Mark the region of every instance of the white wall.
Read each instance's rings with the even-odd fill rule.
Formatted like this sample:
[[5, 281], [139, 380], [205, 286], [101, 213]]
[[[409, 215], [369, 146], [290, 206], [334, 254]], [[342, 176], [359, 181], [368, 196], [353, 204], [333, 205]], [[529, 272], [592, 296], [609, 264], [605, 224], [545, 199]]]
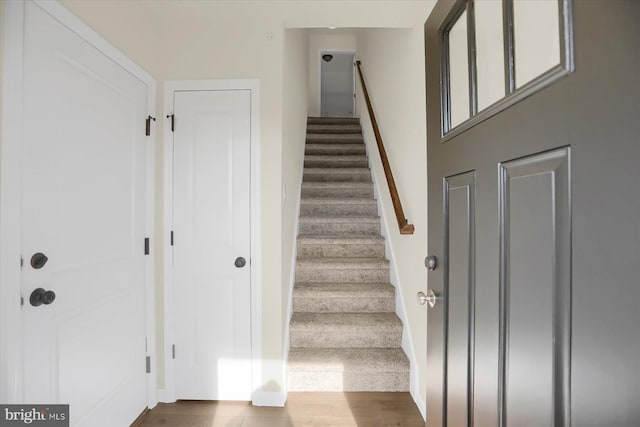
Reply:
[[[296, 146], [300, 123], [294, 118], [283, 121], [283, 111], [300, 102], [284, 96], [283, 77], [283, 63], [297, 63], [294, 57], [284, 59], [285, 28], [358, 27], [421, 27], [433, 4], [427, 0], [341, 1], [338, 9], [332, 0], [305, 2], [293, 0], [202, 1], [198, 0], [135, 0], [61, 0], [62, 4], [156, 78], [157, 82], [157, 113], [159, 121], [164, 119], [162, 87], [165, 80], [191, 79], [256, 78], [260, 80], [261, 146], [260, 168], [262, 228], [261, 235], [262, 246], [263, 382], [262, 387], [275, 392], [283, 389], [284, 312], [290, 277], [290, 243], [293, 232], [289, 220], [292, 211], [288, 201], [282, 202], [283, 183], [292, 184], [299, 173], [295, 168], [283, 171], [283, 162], [294, 162], [298, 154], [288, 149]], [[157, 229], [155, 235], [158, 346], [162, 346], [163, 266], [163, 248], [159, 241], [163, 225], [162, 146], [162, 132], [157, 132], [156, 219]], [[164, 385], [162, 351], [158, 351], [158, 386]], [[295, 37], [286, 44], [296, 50], [301, 49]], [[287, 221], [288, 230], [283, 230], [283, 221]]]
[[383, 216], [390, 232], [386, 237], [395, 262], [397, 281], [396, 286], [405, 306], [405, 332], [408, 332], [415, 352], [418, 380], [413, 389], [414, 397], [423, 411], [426, 391], [426, 346], [427, 322], [426, 307], [416, 304], [416, 292], [427, 290], [427, 273], [423, 261], [427, 251], [426, 117], [424, 41], [422, 25], [411, 29], [368, 29], [358, 31], [358, 58], [362, 63], [363, 72], [390, 164], [407, 219], [415, 226], [415, 233], [411, 235], [400, 235], [396, 219], [366, 106], [359, 83], [357, 97], [357, 109], [363, 123], [363, 131], [367, 141], [379, 198], [383, 208]]
[[320, 51], [324, 50], [343, 51], [355, 51], [357, 48], [356, 30], [348, 29], [315, 29], [310, 32], [308, 53], [309, 57], [309, 74], [308, 85], [309, 115], [315, 117], [320, 115]]

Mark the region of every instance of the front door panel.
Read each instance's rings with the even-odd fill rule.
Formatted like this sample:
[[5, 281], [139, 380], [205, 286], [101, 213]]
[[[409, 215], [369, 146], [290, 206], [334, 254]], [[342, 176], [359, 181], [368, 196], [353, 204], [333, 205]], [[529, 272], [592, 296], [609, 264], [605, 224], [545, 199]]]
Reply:
[[474, 329], [474, 279], [475, 271], [474, 264], [475, 254], [474, 239], [475, 205], [475, 176], [472, 171], [464, 174], [446, 178], [444, 184], [444, 211], [446, 228], [445, 241], [446, 260], [444, 301], [446, 306], [446, 419], [452, 425], [466, 425], [472, 412], [472, 396]]
[[[428, 314], [427, 361], [427, 425], [431, 427], [627, 426], [640, 425], [640, 368], [640, 322], [638, 274], [640, 238], [640, 167], [640, 122], [640, 87], [637, 83], [640, 55], [631, 55], [631, 40], [640, 40], [640, 3], [633, 1], [568, 1], [574, 27], [561, 29], [573, 32], [575, 71], [451, 137], [442, 137], [443, 120], [441, 90], [446, 70], [442, 65], [444, 43], [440, 29], [459, 2], [440, 0], [426, 23], [429, 253], [449, 261], [429, 274], [429, 286], [442, 298]], [[466, 210], [474, 210], [474, 261], [462, 250], [470, 238]], [[473, 170], [475, 201], [465, 200], [462, 182], [452, 183]], [[460, 277], [473, 277], [473, 299], [463, 300]], [[464, 341], [465, 328], [468, 324], [472, 346]], [[464, 366], [470, 356], [472, 369]]]

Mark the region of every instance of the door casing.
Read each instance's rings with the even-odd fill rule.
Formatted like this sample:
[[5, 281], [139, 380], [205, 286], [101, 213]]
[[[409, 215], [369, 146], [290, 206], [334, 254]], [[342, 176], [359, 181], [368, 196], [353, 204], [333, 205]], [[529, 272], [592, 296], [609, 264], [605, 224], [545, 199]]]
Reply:
[[[27, 0], [23, 2], [4, 2], [3, 39], [2, 123], [2, 143], [0, 155], [0, 253], [0, 375], [4, 380], [0, 383], [0, 403], [22, 403], [23, 390], [22, 375], [24, 364], [22, 326], [20, 302], [21, 298], [21, 238], [22, 217], [21, 206], [21, 184], [22, 166], [21, 162], [22, 124], [27, 118], [22, 115], [23, 95], [22, 91], [24, 47], [24, 16], [25, 2], [30, 1], [36, 4], [147, 86], [147, 110], [151, 116], [155, 116], [155, 104], [156, 82], [149, 74], [56, 1]], [[155, 315], [154, 254], [152, 250], [145, 260], [145, 298], [147, 353], [151, 358], [151, 372], [156, 373], [155, 336]], [[152, 238], [154, 229], [155, 169], [155, 128], [151, 126], [146, 149], [146, 236]], [[147, 402], [150, 409], [157, 404], [156, 387], [156, 374], [147, 375]], [[141, 133], [146, 124], [140, 123]]]
[[171, 128], [171, 121], [167, 116], [173, 114], [174, 93], [180, 91], [246, 90], [250, 90], [250, 135], [251, 177], [250, 181], [251, 227], [250, 237], [251, 243], [250, 255], [251, 275], [251, 301], [246, 302], [251, 305], [252, 381], [253, 385], [252, 401], [262, 400], [257, 391], [262, 380], [262, 366], [261, 362], [262, 346], [262, 299], [261, 295], [262, 285], [262, 273], [260, 249], [261, 248], [259, 160], [260, 153], [259, 134], [259, 79], [223, 79], [219, 80], [192, 80], [166, 81], [164, 87], [163, 133], [164, 137], [163, 149], [164, 221], [163, 233], [164, 263], [164, 350], [164, 368], [165, 388], [158, 391], [159, 402], [175, 402], [175, 366], [173, 361], [172, 346], [174, 341], [173, 264], [171, 244], [173, 193], [173, 134]]

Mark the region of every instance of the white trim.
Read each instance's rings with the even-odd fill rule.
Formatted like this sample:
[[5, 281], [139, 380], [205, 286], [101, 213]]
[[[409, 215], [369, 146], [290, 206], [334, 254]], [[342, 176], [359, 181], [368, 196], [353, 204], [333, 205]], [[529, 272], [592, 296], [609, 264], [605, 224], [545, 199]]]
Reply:
[[[353, 54], [353, 59], [355, 63], [357, 52], [355, 49], [338, 49], [320, 48], [318, 52], [318, 107], [319, 117], [323, 117], [322, 114], [322, 55], [325, 53]], [[356, 74], [355, 67], [352, 67], [353, 81], [353, 105], [352, 109], [353, 113], [352, 117], [355, 118], [357, 117], [356, 110], [356, 92], [357, 88]]]
[[[419, 365], [417, 361], [415, 349], [413, 344], [410, 326], [406, 314], [406, 308], [399, 278], [396, 268], [397, 263], [393, 246], [391, 242], [389, 230], [396, 226], [395, 221], [391, 222], [386, 213], [380, 196], [382, 184], [378, 182], [373, 163], [373, 158], [371, 146], [368, 141], [365, 133], [363, 130], [363, 137], [366, 148], [370, 168], [372, 172], [372, 178], [374, 186], [374, 190], [381, 219], [381, 233], [385, 238], [385, 254], [389, 258], [390, 268], [390, 283], [395, 287], [395, 313], [401, 320], [403, 324], [403, 330], [401, 347], [409, 359], [410, 365], [410, 393], [413, 399], [421, 413], [424, 420], [426, 420], [426, 404], [421, 395], [419, 387]], [[362, 128], [365, 129], [362, 116], [360, 122]], [[368, 125], [372, 125], [369, 121]]]
[[260, 152], [259, 79], [220, 79], [218, 80], [192, 80], [166, 81], [164, 85], [164, 106], [162, 115], [164, 139], [163, 161], [164, 169], [164, 218], [163, 222], [164, 272], [164, 347], [165, 362], [164, 366], [165, 380], [165, 387], [161, 395], [163, 403], [176, 401], [175, 390], [175, 368], [171, 353], [174, 334], [173, 297], [173, 255], [170, 244], [170, 234], [173, 227], [173, 183], [173, 136], [167, 115], [173, 114], [174, 92], [179, 91], [250, 90], [251, 116], [250, 122], [251, 144], [250, 152], [251, 162], [251, 256], [250, 260], [251, 274], [252, 388], [252, 400], [256, 406], [263, 398], [260, 389], [262, 382], [262, 278], [260, 184]]
[[410, 395], [411, 395], [415, 403], [418, 408], [423, 419], [426, 423], [426, 404], [425, 400], [423, 400], [418, 388], [416, 387], [412, 387], [410, 391]]
[[253, 392], [253, 405], [256, 406], [279, 407], [284, 407], [286, 402], [286, 393], [282, 391], [267, 391], [258, 389]]
[[[146, 157], [146, 234], [150, 239], [150, 248], [149, 255], [145, 257], [146, 318], [146, 329], [147, 351], [146, 355], [150, 357], [150, 373], [147, 380], [147, 403], [150, 410], [158, 404], [157, 389], [157, 354], [158, 356], [156, 337], [156, 305], [155, 282], [155, 267], [156, 257], [154, 248], [156, 239], [155, 234], [155, 178], [156, 126], [157, 118], [150, 128], [150, 134], [147, 138]], [[156, 117], [156, 81], [151, 78], [147, 83], [147, 111], [150, 116]]]
[[[56, 1], [26, 0], [4, 3], [3, 52], [4, 74], [2, 96], [3, 106], [0, 181], [0, 374], [3, 380], [0, 386], [0, 401], [4, 403], [21, 403], [24, 395], [21, 382], [24, 363], [22, 348], [20, 302], [20, 284], [21, 280], [19, 263], [21, 242], [20, 238], [21, 222], [21, 154], [23, 117], [22, 113], [23, 95], [22, 91], [24, 59], [23, 55], [24, 11], [28, 1], [35, 4], [147, 86], [147, 108], [150, 115], [155, 116], [155, 82], [154, 78]], [[145, 283], [147, 344], [149, 349], [155, 349], [155, 300], [154, 259], [151, 254], [146, 261], [146, 279]], [[149, 142], [146, 161], [148, 185], [146, 189], [147, 214], [145, 219], [148, 236], [152, 238], [154, 209], [154, 144]], [[156, 375], [147, 376], [147, 404], [151, 409], [156, 403]], [[156, 133], [152, 129], [151, 142]], [[152, 356], [152, 369], [155, 362]]]
[[22, 374], [23, 362], [20, 303], [21, 293], [20, 289], [21, 225], [20, 193], [21, 185], [21, 157], [23, 96], [22, 92], [23, 74], [23, 47], [24, 3], [17, 2], [4, 2], [3, 43], [3, 52], [4, 76], [2, 84], [2, 143], [0, 157], [0, 308], [0, 391], [0, 401], [4, 403], [22, 403]]
[[[290, 350], [290, 323], [293, 311], [293, 292], [295, 284], [295, 280], [297, 253], [297, 239], [299, 232], [299, 221], [301, 205], [302, 175], [299, 181], [296, 203], [296, 210], [294, 222], [293, 247], [291, 261], [291, 265], [289, 277], [289, 293], [285, 329], [283, 340], [284, 344], [283, 353], [283, 385], [285, 400], [288, 392], [287, 385], [287, 372], [288, 358]], [[304, 163], [304, 151], [303, 149], [301, 162]], [[304, 168], [302, 168], [302, 174], [304, 174]]]

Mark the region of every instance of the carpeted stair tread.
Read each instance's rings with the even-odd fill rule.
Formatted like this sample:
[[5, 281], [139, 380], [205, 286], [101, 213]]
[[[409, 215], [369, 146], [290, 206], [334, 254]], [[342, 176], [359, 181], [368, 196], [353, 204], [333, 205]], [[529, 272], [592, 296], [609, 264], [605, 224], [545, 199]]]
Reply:
[[308, 182], [372, 182], [371, 173], [368, 167], [363, 167], [359, 168], [305, 168], [303, 174], [303, 181]]
[[340, 198], [322, 197], [324, 198], [316, 197], [311, 197], [307, 196], [301, 198], [301, 204], [318, 204], [322, 205], [333, 204], [353, 204], [351, 205], [361, 204], [372, 205], [377, 207], [377, 201], [371, 198], [357, 197], [346, 197]]
[[403, 350], [396, 348], [299, 348], [291, 348], [289, 355], [289, 371], [296, 371], [361, 372], [409, 372], [409, 362]]
[[395, 288], [388, 283], [351, 283], [347, 284], [343, 283], [306, 283], [296, 283], [294, 289], [294, 295], [301, 297], [323, 297], [330, 295], [336, 298], [350, 298], [353, 294], [361, 296], [384, 298], [395, 298]]
[[321, 144], [329, 146], [337, 144], [361, 144], [364, 148], [364, 139], [362, 134], [358, 134], [354, 133], [350, 134], [336, 134], [306, 133], [306, 144]]
[[361, 134], [362, 130], [360, 124], [350, 123], [343, 124], [341, 123], [325, 123], [321, 124], [307, 124], [307, 133], [318, 134]]
[[366, 155], [366, 147], [361, 143], [346, 143], [324, 144], [307, 143], [305, 149], [305, 155]]
[[358, 234], [330, 235], [300, 234], [297, 239], [298, 244], [366, 244], [364, 243], [373, 244], [384, 244], [384, 237], [379, 234]]
[[390, 284], [376, 283], [309, 283], [301, 282], [296, 284], [293, 291], [293, 304], [294, 312], [321, 313], [378, 313], [383, 312], [392, 313], [395, 309], [395, 289]]
[[362, 182], [353, 181], [349, 182], [302, 182], [302, 188], [301, 195], [303, 199], [308, 197], [311, 198], [362, 198], [368, 197], [373, 198], [373, 184], [371, 181], [367, 182]]
[[363, 332], [363, 334], [374, 333], [381, 331], [396, 331], [401, 333], [402, 329], [402, 323], [395, 313], [293, 313], [291, 321], [291, 329], [298, 331], [329, 331], [338, 336], [340, 332], [348, 331]]
[[332, 223], [347, 223], [360, 222], [373, 223], [379, 221], [381, 217], [377, 216], [371, 216], [354, 218], [350, 216], [342, 216], [324, 215], [302, 216], [300, 218], [300, 222]]
[[335, 270], [352, 269], [370, 269], [389, 268], [389, 261], [384, 258], [325, 258], [307, 259], [303, 258], [296, 261], [299, 268], [330, 268]]
[[318, 155], [305, 156], [304, 163], [304, 167], [309, 168], [368, 168], [368, 160], [366, 156], [352, 156], [348, 155], [340, 156]]
[[334, 117], [307, 117], [307, 125], [314, 124], [360, 124], [359, 118]]

